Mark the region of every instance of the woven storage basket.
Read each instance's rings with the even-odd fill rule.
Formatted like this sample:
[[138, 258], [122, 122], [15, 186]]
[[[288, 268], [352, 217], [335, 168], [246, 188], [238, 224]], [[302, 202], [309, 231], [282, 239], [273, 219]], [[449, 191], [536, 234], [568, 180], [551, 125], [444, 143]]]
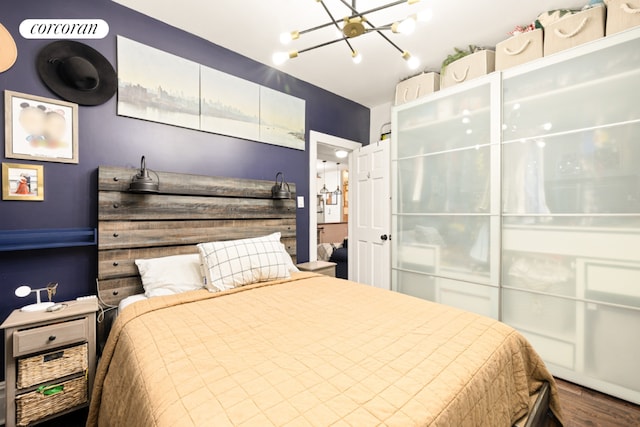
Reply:
[[497, 44], [496, 46], [495, 69], [502, 70], [534, 60], [543, 57], [543, 33], [542, 29], [536, 29], [512, 37]]
[[396, 87], [395, 98], [395, 105], [399, 105], [425, 96], [439, 90], [440, 82], [440, 76], [436, 73], [430, 72], [418, 75], [398, 83]]
[[59, 385], [64, 388], [58, 393], [50, 395], [44, 395], [36, 390], [16, 397], [16, 421], [17, 426], [25, 426], [30, 423], [85, 403], [88, 401], [87, 390], [87, 378], [83, 376], [61, 383], [52, 385]]
[[495, 67], [495, 52], [491, 50], [482, 50], [466, 56], [457, 60], [446, 66], [445, 71], [441, 76], [441, 80], [440, 84], [441, 88], [447, 87], [485, 75], [494, 71]]
[[546, 26], [544, 30], [544, 54], [545, 56], [603, 37], [605, 29], [605, 6], [593, 7], [577, 13], [569, 15], [569, 14]]
[[76, 373], [86, 371], [88, 367], [88, 348], [86, 343], [72, 347], [18, 360], [17, 367], [17, 378], [16, 385], [18, 390]]
[[606, 35], [613, 34], [635, 26], [640, 26], [640, 0], [608, 0], [607, 6]]

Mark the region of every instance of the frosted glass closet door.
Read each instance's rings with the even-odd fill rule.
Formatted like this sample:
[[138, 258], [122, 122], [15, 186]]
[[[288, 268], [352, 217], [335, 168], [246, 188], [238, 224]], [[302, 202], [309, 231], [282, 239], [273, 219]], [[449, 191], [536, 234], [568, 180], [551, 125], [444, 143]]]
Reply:
[[[494, 88], [496, 76], [480, 80], [464, 89], [444, 91], [429, 101], [398, 109], [394, 122], [396, 126], [392, 151], [393, 184], [393, 290], [466, 309], [498, 318], [498, 270], [492, 262], [496, 260], [499, 226], [499, 210], [495, 204], [497, 192], [492, 190], [491, 173], [498, 174], [499, 162], [495, 158], [499, 145], [496, 132], [492, 132], [491, 101], [500, 93]], [[492, 221], [492, 200], [494, 204]]]
[[636, 375], [640, 349], [640, 178], [640, 31], [604, 40], [599, 51], [587, 46], [576, 50], [572, 58], [525, 72], [504, 73], [503, 88], [502, 286], [502, 319], [525, 333], [555, 373], [636, 402], [640, 402], [640, 375]]

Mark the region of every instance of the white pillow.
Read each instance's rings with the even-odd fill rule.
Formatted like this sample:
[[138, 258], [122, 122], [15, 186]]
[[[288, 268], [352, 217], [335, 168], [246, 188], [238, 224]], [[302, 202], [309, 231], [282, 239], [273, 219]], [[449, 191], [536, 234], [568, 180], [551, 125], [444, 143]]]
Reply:
[[149, 297], [175, 294], [192, 290], [200, 289], [204, 287], [204, 278], [201, 271], [199, 254], [191, 254], [179, 255], [148, 259], [136, 259], [135, 262], [138, 268], [142, 281], [145, 292], [145, 296]]
[[290, 273], [299, 272], [301, 271], [295, 266], [293, 262], [291, 257], [287, 251], [285, 245], [281, 243], [283, 252], [283, 256], [287, 265], [287, 267]]
[[230, 289], [236, 287], [259, 282], [280, 279], [289, 278], [290, 274], [280, 241], [281, 233], [277, 232], [264, 237], [237, 240], [202, 243], [198, 244], [202, 266], [206, 276], [205, 286], [212, 292]]

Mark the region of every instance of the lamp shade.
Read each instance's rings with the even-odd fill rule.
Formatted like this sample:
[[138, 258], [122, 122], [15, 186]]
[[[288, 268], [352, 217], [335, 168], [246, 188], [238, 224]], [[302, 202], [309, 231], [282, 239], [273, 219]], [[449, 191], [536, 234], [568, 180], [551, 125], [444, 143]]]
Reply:
[[[147, 169], [146, 166], [145, 156], [142, 156], [141, 161], [141, 166], [137, 174], [133, 176], [129, 188], [129, 192], [142, 193], [159, 193], [159, 179], [158, 174], [154, 172]], [[157, 180], [155, 182], [149, 174], [149, 172], [153, 172], [156, 176]]]
[[[291, 194], [290, 189], [288, 183], [284, 181], [284, 174], [281, 172], [277, 172], [275, 182], [271, 190], [273, 199], [291, 199]], [[280, 182], [278, 182], [278, 178], [280, 178]]]

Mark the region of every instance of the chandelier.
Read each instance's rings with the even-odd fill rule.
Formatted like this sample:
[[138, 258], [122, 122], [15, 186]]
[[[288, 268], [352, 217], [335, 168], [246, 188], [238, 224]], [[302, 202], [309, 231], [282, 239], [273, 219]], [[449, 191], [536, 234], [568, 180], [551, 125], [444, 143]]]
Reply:
[[356, 0], [352, 0], [350, 5], [346, 0], [338, 0], [351, 11], [351, 15], [336, 20], [326, 5], [324, 0], [316, 0], [323, 8], [329, 17], [330, 22], [300, 31], [294, 31], [281, 34], [280, 39], [281, 43], [286, 44], [298, 39], [303, 35], [327, 27], [334, 26], [340, 33], [338, 38], [309, 47], [298, 50], [293, 50], [286, 52], [277, 52], [273, 54], [272, 60], [277, 65], [281, 65], [289, 59], [297, 58], [299, 54], [339, 42], [344, 41], [350, 50], [353, 62], [357, 64], [362, 61], [362, 56], [353, 46], [350, 39], [371, 33], [377, 33], [394, 48], [400, 52], [401, 56], [407, 63], [410, 69], [415, 69], [419, 67], [421, 61], [416, 57], [411, 55], [408, 50], [403, 50], [386, 35], [384, 31], [401, 34], [409, 34], [413, 32], [418, 22], [427, 22], [431, 17], [431, 10], [427, 9], [415, 13], [402, 20], [381, 26], [376, 26], [368, 19], [367, 15], [402, 4], [412, 5], [420, 2], [420, 0], [399, 0], [364, 11], [358, 11], [356, 7]]

